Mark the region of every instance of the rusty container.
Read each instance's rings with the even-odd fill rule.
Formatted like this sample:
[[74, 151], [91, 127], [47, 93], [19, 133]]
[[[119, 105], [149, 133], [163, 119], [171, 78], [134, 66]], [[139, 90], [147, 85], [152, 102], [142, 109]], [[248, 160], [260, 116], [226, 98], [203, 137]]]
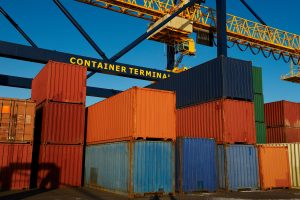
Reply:
[[45, 100], [49, 100], [61, 102], [81, 103], [85, 102], [86, 94], [86, 73], [87, 69], [81, 66], [51, 61], [49, 61], [45, 66], [32, 81], [32, 99], [36, 101], [37, 105], [38, 105]]
[[134, 87], [126, 91], [118, 94], [112, 97], [88, 107], [87, 112], [87, 138], [86, 140], [88, 144], [97, 143], [101, 143], [111, 141], [118, 141], [136, 139], [154, 139], [175, 140], [176, 136], [175, 131], [176, 110], [175, 105], [175, 93], [173, 92], [142, 88]]
[[261, 188], [262, 190], [266, 190], [276, 188], [290, 188], [291, 186], [290, 171], [288, 152], [288, 147], [276, 146], [259, 145], [258, 148], [259, 166], [260, 182]]
[[232, 144], [236, 143], [255, 144], [256, 142], [256, 138], [254, 116], [254, 106], [253, 102], [241, 101], [237, 100], [225, 99], [214, 101], [180, 109], [177, 110], [176, 118], [177, 122], [177, 136], [188, 137], [214, 138], [218, 144], [223, 144], [228, 143]]
[[0, 98], [0, 141], [3, 142], [11, 141], [18, 142], [32, 142], [33, 140], [34, 127], [35, 115], [35, 110], [36, 104], [32, 101], [28, 100], [16, 99], [4, 98]]
[[50, 102], [46, 101], [39, 105], [37, 109], [37, 121], [36, 119], [37, 127], [36, 134], [40, 134], [41, 143], [58, 144], [83, 144], [84, 140], [84, 134], [85, 112], [85, 106], [82, 104], [76, 104], [56, 102]]
[[29, 189], [30, 185], [31, 168], [32, 156], [32, 144], [5, 143], [0, 143], [0, 190], [12, 190]]
[[38, 166], [37, 184], [38, 188], [44, 188], [48, 189], [68, 187], [73, 186], [77, 187], [81, 185], [82, 172], [83, 152], [83, 145], [54, 145], [48, 144], [46, 145], [40, 145], [39, 157]]
[[300, 127], [300, 104], [298, 103], [286, 101], [277, 101], [279, 102], [274, 102], [265, 104], [264, 108], [265, 112], [265, 122], [267, 127], [283, 127], [281, 126], [288, 127]]
[[289, 143], [300, 142], [300, 128], [286, 127], [273, 127], [271, 128], [267, 128], [267, 143]]

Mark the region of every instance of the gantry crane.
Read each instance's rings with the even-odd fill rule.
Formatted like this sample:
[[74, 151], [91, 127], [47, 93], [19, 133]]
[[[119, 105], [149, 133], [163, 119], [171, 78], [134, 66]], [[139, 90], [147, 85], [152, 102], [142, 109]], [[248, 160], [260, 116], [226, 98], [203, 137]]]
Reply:
[[[253, 54], [257, 54], [261, 51], [266, 58], [272, 55], [277, 60], [281, 58], [287, 63], [291, 62], [297, 67], [291, 69], [290, 73], [281, 77], [282, 80], [300, 83], [300, 71], [299, 67], [300, 61], [300, 37], [299, 35], [268, 26], [264, 24], [246, 19], [226, 13], [226, 27], [227, 39], [232, 45], [237, 45], [239, 49], [243, 51], [249, 48]], [[194, 50], [189, 35], [194, 31], [197, 35], [197, 43], [212, 46], [213, 44], [212, 40], [215, 37], [217, 20], [216, 10], [199, 4], [194, 4], [194, 6], [188, 8], [177, 17], [147, 39], [163, 42], [168, 45], [168, 52], [179, 53], [183, 55], [194, 55]], [[189, 1], [186, 0], [154, 0], [76, 0], [76, 1], [132, 16], [144, 19], [151, 22], [149, 29], [153, 28], [158, 22], [163, 20], [183, 5]], [[188, 45], [188, 49], [181, 51], [182, 47]], [[171, 64], [177, 63], [175, 61]]]

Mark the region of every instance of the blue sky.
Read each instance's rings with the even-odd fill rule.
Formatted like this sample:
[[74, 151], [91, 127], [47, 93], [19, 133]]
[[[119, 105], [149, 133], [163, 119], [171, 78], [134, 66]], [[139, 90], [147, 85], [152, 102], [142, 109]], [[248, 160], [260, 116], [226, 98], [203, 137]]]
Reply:
[[[26, 32], [39, 47], [98, 58], [99, 56], [55, 5], [52, 0], [1, 0], [0, 4]], [[60, 0], [102, 49], [109, 58], [146, 31], [149, 22], [145, 20], [86, 5], [70, 0]], [[281, 61], [276, 61], [272, 58], [267, 59], [260, 55], [254, 56], [249, 50], [242, 52], [235, 47], [228, 50], [228, 56], [246, 60], [251, 60], [254, 66], [259, 66], [263, 68], [263, 85], [265, 102], [277, 101], [282, 99], [300, 102], [300, 85], [279, 80], [281, 75], [289, 72], [289, 65]], [[246, 0], [252, 7], [264, 20], [268, 25], [300, 35], [299, 11], [300, 1], [296, 0], [291, 0], [284, 2], [277, 0], [265, 0], [261, 1], [253, 0]], [[119, 62], [150, 67], [160, 69], [165, 69], [166, 63], [166, 49], [164, 45], [160, 43], [151, 41], [144, 41], [138, 46], [119, 60]], [[124, 90], [133, 86], [145, 86], [150, 82], [101, 74], [97, 74], [88, 80], [88, 85], [92, 86]], [[17, 76], [30, 77], [34, 77], [44, 65], [40, 64], [9, 59], [4, 58], [0, 58], [0, 73]], [[213, 48], [197, 45], [197, 55], [194, 57], [185, 57], [182, 63], [187, 66], [195, 66], [216, 57], [216, 48]], [[0, 17], [0, 40], [24, 44], [28, 44], [1, 14]], [[252, 20], [256, 21], [246, 8], [241, 4], [239, 0], [227, 0], [227, 12]], [[0, 86], [0, 96], [4, 97], [25, 98], [30, 98], [30, 90], [6, 87]], [[99, 98], [87, 97], [87, 106], [101, 99]], [[215, 0], [206, 0], [206, 5], [215, 8]]]

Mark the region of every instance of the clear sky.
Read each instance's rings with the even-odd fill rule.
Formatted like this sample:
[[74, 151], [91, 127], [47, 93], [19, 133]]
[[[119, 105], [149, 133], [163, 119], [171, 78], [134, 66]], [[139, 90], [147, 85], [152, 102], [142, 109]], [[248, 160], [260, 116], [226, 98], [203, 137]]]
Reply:
[[[98, 58], [99, 56], [55, 5], [52, 0], [1, 0], [0, 4], [25, 31], [39, 47]], [[149, 22], [145, 20], [86, 5], [70, 0], [60, 0], [102, 49], [109, 58], [146, 31]], [[289, 72], [289, 65], [281, 61], [276, 61], [272, 58], [267, 59], [260, 55], [254, 56], [249, 50], [242, 52], [236, 47], [229, 49], [228, 54], [231, 57], [252, 61], [254, 66], [261, 66], [263, 69], [263, 85], [265, 102], [277, 101], [282, 99], [300, 102], [300, 85], [279, 80], [280, 76]], [[289, 0], [285, 1], [275, 0], [265, 0], [261, 1], [253, 0], [246, 0], [252, 7], [264, 20], [268, 25], [300, 35], [300, 26], [299, 13], [300, 1], [296, 0]], [[166, 49], [164, 45], [160, 43], [151, 41], [144, 41], [138, 46], [119, 60], [120, 62], [160, 69], [165, 69], [166, 65]], [[12, 59], [0, 58], [0, 74], [28, 77], [33, 78], [43, 66], [40, 64], [15, 60]], [[88, 80], [88, 85], [91, 86], [124, 90], [133, 86], [145, 86], [150, 82], [101, 74], [97, 74]], [[187, 66], [195, 66], [216, 57], [216, 48], [197, 45], [197, 55], [194, 57], [185, 57], [182, 63]], [[0, 17], [0, 40], [24, 44], [28, 44], [1, 14]], [[256, 20], [247, 9], [241, 4], [239, 0], [227, 0], [227, 12], [252, 20]], [[0, 96], [5, 97], [26, 98], [30, 98], [30, 90], [7, 87], [0, 86]], [[100, 100], [100, 98], [87, 97], [87, 106]], [[206, 5], [215, 8], [215, 0], [206, 0]]]

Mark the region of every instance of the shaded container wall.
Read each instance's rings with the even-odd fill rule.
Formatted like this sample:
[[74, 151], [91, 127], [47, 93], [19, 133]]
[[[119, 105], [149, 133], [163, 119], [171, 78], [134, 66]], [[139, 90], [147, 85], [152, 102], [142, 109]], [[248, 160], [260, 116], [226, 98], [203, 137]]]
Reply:
[[260, 67], [254, 67], [254, 65], [252, 69], [253, 77], [253, 90], [254, 94], [263, 94], [263, 90], [262, 73], [262, 68]]
[[37, 110], [41, 117], [37, 119], [37, 123], [39, 123], [40, 130], [36, 130], [36, 134], [41, 134], [41, 143], [64, 144], [83, 144], [84, 140], [85, 111], [85, 106], [82, 104], [75, 104], [55, 102], [51, 102], [47, 101], [40, 105]]
[[255, 121], [258, 122], [264, 122], [264, 98], [262, 94], [254, 94], [254, 101], [255, 117]]
[[268, 128], [269, 127], [277, 127], [281, 126], [292, 127], [300, 127], [300, 107], [299, 103], [297, 103], [286, 101], [277, 101], [279, 102], [274, 102], [265, 104], [264, 108], [265, 112], [265, 122]]
[[300, 128], [281, 127], [275, 127], [273, 128], [267, 128], [267, 143], [283, 143], [288, 142], [286, 143], [300, 142]]
[[46, 145], [40, 145], [40, 149], [39, 154], [37, 184], [38, 188], [44, 188], [49, 189], [65, 187], [74, 186], [78, 187], [81, 185], [82, 171], [83, 145], [56, 145], [48, 144]]
[[36, 101], [37, 105], [46, 99], [49, 100], [62, 102], [83, 103], [85, 102], [86, 94], [86, 74], [87, 70], [86, 67], [82, 67], [82, 66], [63, 63], [51, 61], [49, 61], [33, 80], [32, 83], [32, 89], [31, 98]]
[[31, 168], [32, 154], [32, 144], [28, 144], [6, 143], [0, 143], [0, 190], [14, 190], [29, 189], [30, 185]]
[[228, 191], [235, 191], [247, 189], [259, 189], [259, 176], [257, 150], [254, 145], [218, 145], [218, 171], [219, 185], [220, 189], [224, 189]]
[[149, 88], [176, 91], [176, 102], [177, 108], [193, 105], [222, 98], [240, 99], [253, 101], [253, 91], [252, 68], [251, 62], [225, 57], [219, 57], [181, 73], [147, 86]]
[[205, 191], [211, 192], [216, 191], [218, 187], [217, 178], [216, 148], [216, 144], [213, 139], [191, 138], [177, 138], [176, 143], [176, 191], [179, 191], [181, 193]]
[[226, 99], [222, 99], [224, 100], [219, 100], [180, 109], [178, 109], [176, 115], [177, 119], [177, 126], [176, 128], [177, 136], [188, 137], [214, 138], [218, 144], [230, 143], [244, 143], [255, 144], [256, 140], [254, 116], [254, 104], [251, 102], [234, 100]]
[[282, 188], [291, 187], [290, 172], [289, 160], [288, 155], [288, 148], [286, 147], [270, 146], [262, 145], [258, 145], [259, 165], [261, 189], [264, 190], [275, 188]]
[[290, 172], [291, 183], [291, 187], [295, 188], [299, 188], [300, 186], [300, 167], [299, 169], [300, 163], [300, 143], [277, 143], [273, 144], [268, 144], [268, 146], [284, 146], [288, 147], [289, 160]]
[[257, 144], [265, 144], [267, 142], [266, 129], [265, 123], [261, 122], [255, 122], [256, 130], [256, 140]]
[[174, 92], [163, 91], [134, 87], [132, 88], [91, 106], [87, 110], [87, 144], [112, 141], [118, 141], [142, 138], [168, 139], [175, 140], [176, 136], [175, 120], [176, 120], [175, 96]]
[[142, 196], [148, 193], [160, 192], [167, 193], [174, 193], [175, 189], [175, 170], [174, 145], [172, 142], [152, 141], [126, 141], [124, 142], [120, 142], [92, 145], [86, 147], [85, 164], [85, 185], [91, 187], [95, 187], [119, 193], [127, 193], [130, 197], [137, 196]]
[[35, 115], [35, 108], [36, 104], [32, 101], [28, 100], [17, 99], [5, 98], [0, 98], [0, 141], [3, 142], [13, 141], [16, 142], [32, 142], [33, 140], [34, 127]]

